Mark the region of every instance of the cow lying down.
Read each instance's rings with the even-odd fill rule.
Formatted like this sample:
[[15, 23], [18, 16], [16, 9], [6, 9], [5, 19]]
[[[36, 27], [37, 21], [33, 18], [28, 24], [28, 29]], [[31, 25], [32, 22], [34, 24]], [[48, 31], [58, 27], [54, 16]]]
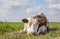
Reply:
[[27, 32], [27, 34], [39, 35], [41, 32], [44, 33], [48, 31], [49, 31], [49, 23], [46, 17], [42, 12], [41, 14], [35, 15], [37, 16], [32, 16], [28, 18], [24, 18], [23, 17], [22, 22], [26, 23], [24, 25], [24, 30], [22, 30]]

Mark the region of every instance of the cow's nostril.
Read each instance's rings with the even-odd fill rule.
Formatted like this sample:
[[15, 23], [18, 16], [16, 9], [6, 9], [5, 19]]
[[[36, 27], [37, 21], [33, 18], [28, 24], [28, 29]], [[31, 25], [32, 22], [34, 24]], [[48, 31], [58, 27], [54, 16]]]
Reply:
[[34, 35], [36, 35], [36, 32], [30, 32]]

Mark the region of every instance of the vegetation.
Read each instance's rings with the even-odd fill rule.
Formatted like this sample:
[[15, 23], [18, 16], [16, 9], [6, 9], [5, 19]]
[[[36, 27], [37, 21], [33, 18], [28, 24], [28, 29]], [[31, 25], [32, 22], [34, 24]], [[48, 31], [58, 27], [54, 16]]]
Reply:
[[50, 25], [50, 31], [44, 35], [40, 34], [39, 36], [29, 35], [25, 34], [21, 35], [19, 33], [15, 34], [17, 33], [14, 34], [14, 32], [15, 32], [19, 31], [23, 29], [24, 24], [20, 22], [0, 22], [0, 39], [60, 39], [60, 23], [58, 22], [51, 22]]
[[19, 22], [0, 22], [0, 34], [4, 34], [8, 32], [18, 31], [22, 29], [23, 29], [24, 24]]

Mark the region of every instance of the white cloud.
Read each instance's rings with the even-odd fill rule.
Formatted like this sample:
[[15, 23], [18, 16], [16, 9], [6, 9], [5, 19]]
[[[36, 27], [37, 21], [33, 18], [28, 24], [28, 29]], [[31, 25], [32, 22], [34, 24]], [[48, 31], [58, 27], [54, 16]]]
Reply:
[[41, 7], [39, 6], [35, 6], [37, 7], [28, 8], [26, 11], [26, 13], [31, 13], [39, 11]]
[[49, 14], [55, 16], [57, 13], [55, 10], [51, 10]]
[[46, 0], [46, 2], [52, 2], [52, 0]]
[[7, 16], [7, 11], [6, 10], [2, 10], [0, 7], [0, 21], [5, 21], [5, 20]]
[[49, 8], [54, 9], [60, 9], [60, 0], [46, 0], [44, 1], [48, 2], [49, 5], [48, 6]]
[[29, 0], [0, 0], [1, 2], [0, 13], [0, 17], [7, 17], [7, 16], [10, 12], [10, 10], [8, 10], [12, 7], [10, 6], [26, 6], [27, 5]]
[[52, 4], [48, 6], [50, 7], [48, 8], [60, 9], [60, 4]]
[[60, 3], [60, 0], [45, 0], [46, 2], [53, 3]]
[[26, 13], [31, 13], [33, 10], [33, 8], [28, 8], [26, 11]]
[[2, 17], [6, 17], [7, 15], [7, 9], [5, 8], [0, 8], [0, 16]]
[[29, 0], [2, 0], [3, 3], [7, 6], [12, 6], [12, 5], [16, 6], [20, 5], [21, 6], [27, 5]]

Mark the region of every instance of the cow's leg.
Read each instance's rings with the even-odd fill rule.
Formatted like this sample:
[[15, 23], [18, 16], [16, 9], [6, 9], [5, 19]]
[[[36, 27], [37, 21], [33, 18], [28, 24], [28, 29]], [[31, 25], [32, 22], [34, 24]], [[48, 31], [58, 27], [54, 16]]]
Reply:
[[37, 33], [37, 35], [40, 35], [41, 31], [40, 27], [39, 30]]

